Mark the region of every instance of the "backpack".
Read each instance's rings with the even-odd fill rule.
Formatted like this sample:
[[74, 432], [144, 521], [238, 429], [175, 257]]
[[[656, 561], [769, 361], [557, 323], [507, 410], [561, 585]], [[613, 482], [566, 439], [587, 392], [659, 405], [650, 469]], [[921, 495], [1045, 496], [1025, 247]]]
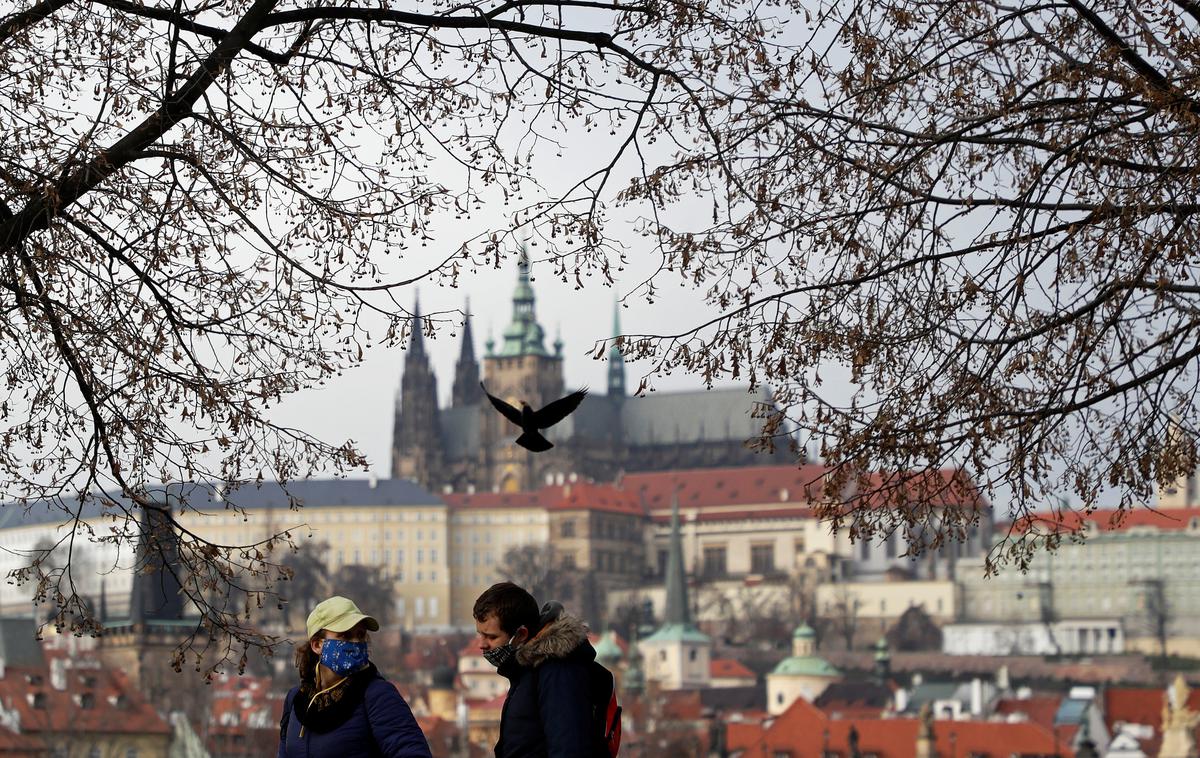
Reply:
[[599, 725], [600, 736], [610, 758], [614, 758], [618, 756], [622, 733], [622, 709], [617, 700], [615, 681], [614, 675], [602, 665], [592, 661], [593, 683], [593, 714]]
[[[622, 734], [622, 708], [618, 703], [614, 676], [606, 667], [592, 660], [589, 664], [590, 691], [589, 695], [596, 739], [602, 755], [606, 755], [610, 758], [617, 758]], [[535, 675], [531, 677], [534, 689], [535, 697], [540, 697], [537, 688], [538, 677]]]

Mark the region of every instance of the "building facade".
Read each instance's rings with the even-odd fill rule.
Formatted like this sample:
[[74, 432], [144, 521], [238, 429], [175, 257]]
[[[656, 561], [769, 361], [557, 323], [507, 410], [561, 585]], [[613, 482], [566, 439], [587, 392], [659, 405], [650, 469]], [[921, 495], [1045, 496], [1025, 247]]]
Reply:
[[[962, 591], [962, 622], [1049, 623], [1089, 621], [1088, 629], [1106, 629], [1102, 634], [1122, 637], [1125, 650], [1156, 653], [1164, 637], [1170, 653], [1200, 654], [1200, 564], [1194, 558], [1200, 543], [1200, 509], [1136, 509], [1122, 516], [1115, 511], [1098, 510], [1089, 515], [1067, 514], [1059, 518], [1040, 518], [1019, 528], [1067, 532], [1082, 525], [1086, 540], [1081, 543], [1064, 539], [1056, 550], [1037, 555], [1028, 573], [1007, 570], [987, 579], [977, 565], [966, 571], [960, 562], [959, 581]], [[1107, 641], [1095, 642], [1103, 649]]]

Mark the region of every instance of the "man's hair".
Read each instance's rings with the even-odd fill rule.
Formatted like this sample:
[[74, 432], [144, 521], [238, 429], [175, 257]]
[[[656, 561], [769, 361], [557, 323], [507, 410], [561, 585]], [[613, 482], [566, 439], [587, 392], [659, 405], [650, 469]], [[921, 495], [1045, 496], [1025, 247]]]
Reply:
[[510, 582], [501, 582], [491, 586], [478, 597], [473, 608], [473, 615], [476, 621], [483, 622], [490, 616], [495, 615], [502, 630], [507, 634], [512, 635], [522, 626], [526, 627], [532, 636], [538, 631], [540, 614], [537, 602], [528, 591]]

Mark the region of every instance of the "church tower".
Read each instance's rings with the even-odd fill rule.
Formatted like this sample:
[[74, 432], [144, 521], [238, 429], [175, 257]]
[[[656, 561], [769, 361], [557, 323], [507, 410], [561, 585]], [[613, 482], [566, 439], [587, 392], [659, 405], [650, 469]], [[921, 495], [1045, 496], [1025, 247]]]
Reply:
[[425, 350], [423, 329], [421, 324], [419, 300], [414, 302], [413, 331], [407, 348], [394, 424], [392, 477], [412, 479], [428, 489], [436, 490], [442, 479], [442, 449], [435, 377]]
[[480, 383], [480, 369], [475, 357], [469, 299], [465, 307], [465, 315], [460, 356], [457, 363], [452, 391], [451, 407], [456, 408], [477, 405], [484, 400]]
[[[526, 251], [522, 250], [519, 261], [517, 282], [513, 295], [512, 321], [503, 334], [503, 341], [498, 350], [489, 340], [489, 351], [484, 360], [485, 383], [489, 392], [519, 409], [523, 400], [536, 409], [564, 395], [563, 367], [560, 342], [553, 354], [545, 348], [545, 332], [535, 315], [535, 297], [531, 282], [530, 265]], [[500, 491], [516, 491], [532, 489], [540, 485], [544, 468], [561, 464], [561, 449], [541, 454], [535, 459], [534, 454], [512, 443], [520, 430], [485, 404], [481, 405], [480, 439], [484, 470], [490, 472], [491, 487]], [[546, 434], [556, 444], [555, 429]]]
[[677, 492], [672, 498], [671, 531], [665, 584], [666, 594], [666, 606], [663, 623], [657, 631], [642, 642], [641, 647], [647, 679], [657, 681], [661, 690], [696, 689], [706, 687], [710, 682], [711, 639], [697, 628], [691, 618], [687, 594], [687, 581], [684, 564]]

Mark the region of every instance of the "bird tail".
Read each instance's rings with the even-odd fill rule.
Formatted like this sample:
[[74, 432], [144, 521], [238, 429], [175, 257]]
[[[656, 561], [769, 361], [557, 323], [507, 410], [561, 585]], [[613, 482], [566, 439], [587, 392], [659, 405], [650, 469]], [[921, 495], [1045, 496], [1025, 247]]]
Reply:
[[542, 452], [552, 448], [553, 444], [535, 430], [530, 430], [525, 432], [514, 441], [519, 445], [534, 452]]

